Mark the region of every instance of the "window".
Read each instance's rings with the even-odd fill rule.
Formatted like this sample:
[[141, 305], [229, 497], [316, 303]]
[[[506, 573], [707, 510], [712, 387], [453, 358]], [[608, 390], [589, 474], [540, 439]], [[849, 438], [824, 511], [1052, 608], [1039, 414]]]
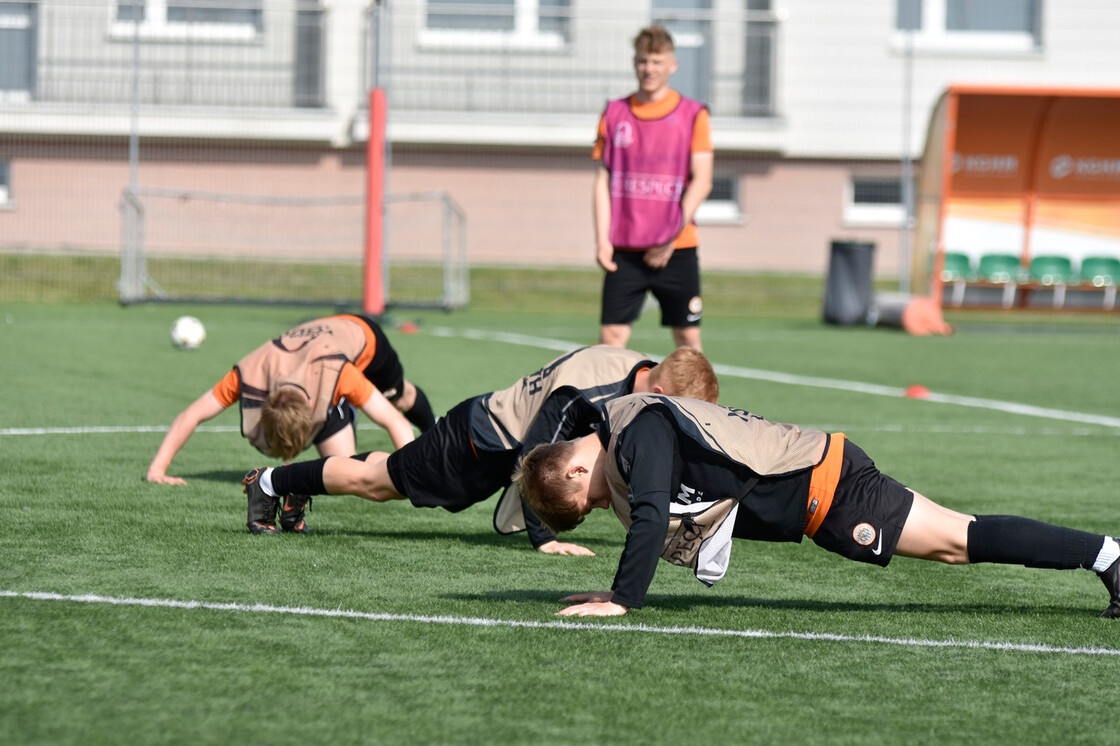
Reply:
[[672, 87], [683, 95], [701, 102], [709, 102], [710, 96], [712, 38], [711, 0], [652, 0], [652, 22], [667, 29], [673, 37], [678, 67], [671, 80]]
[[844, 204], [844, 223], [848, 226], [887, 227], [898, 227], [904, 224], [907, 211], [903, 202], [901, 179], [897, 178], [881, 177], [864, 177], [856, 176], [851, 179]]
[[421, 33], [421, 44], [428, 46], [453, 46], [477, 48], [501, 48], [540, 49], [561, 48], [568, 43], [570, 34], [570, 0], [428, 0], [425, 11], [425, 27]]
[[773, 11], [771, 0], [747, 0], [748, 18], [746, 32], [746, 49], [745, 72], [743, 83], [743, 113], [748, 116], [771, 116], [775, 113], [774, 98], [774, 63], [776, 52], [777, 16]]
[[698, 223], [710, 224], [725, 223], [739, 223], [743, 221], [743, 214], [739, 199], [739, 181], [737, 175], [726, 175], [714, 174], [713, 178], [712, 189], [706, 201], [701, 204], [697, 210], [695, 218]]
[[116, 11], [111, 33], [116, 38], [131, 38], [135, 32], [134, 23], [139, 22], [140, 37], [148, 39], [185, 39], [220, 40], [255, 40], [263, 31], [263, 0], [117, 0]]
[[0, 208], [12, 206], [11, 187], [11, 174], [10, 161], [6, 160], [0, 159]]
[[1011, 53], [1037, 51], [1041, 46], [1042, 0], [896, 0], [896, 47], [908, 42], [906, 32], [912, 32], [911, 39], [916, 47], [922, 49], [975, 52], [979, 51]]
[[0, 102], [25, 102], [31, 100], [36, 91], [36, 67], [38, 23], [38, 4], [27, 2], [2, 2], [0, 6]]
[[324, 64], [324, 29], [326, 12], [319, 6], [317, 0], [297, 0], [295, 45], [296, 55], [294, 75], [294, 102], [296, 106], [309, 107], [322, 107], [325, 103]]

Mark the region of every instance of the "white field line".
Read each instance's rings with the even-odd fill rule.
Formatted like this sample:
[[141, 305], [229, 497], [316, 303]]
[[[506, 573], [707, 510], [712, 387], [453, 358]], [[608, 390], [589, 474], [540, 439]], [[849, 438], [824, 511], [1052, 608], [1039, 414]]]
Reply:
[[[993, 410], [1008, 413], [1097, 426], [1108, 430], [1076, 429], [1072, 431], [1049, 428], [990, 428], [882, 425], [825, 427], [819, 429], [847, 429], [854, 431], [922, 432], [956, 434], [978, 433], [982, 434], [1083, 436], [1120, 435], [1120, 417], [1114, 417], [1040, 407], [1004, 401], [931, 392], [924, 401]], [[836, 390], [900, 399], [906, 391], [902, 388], [847, 380], [807, 376], [718, 364], [712, 364], [718, 376], [758, 380], [793, 385]], [[564, 352], [580, 347], [579, 343], [563, 340], [490, 330], [466, 329], [461, 330], [444, 327], [432, 327], [426, 331], [433, 336], [485, 340]], [[22, 428], [0, 428], [0, 436], [121, 433], [141, 433], [166, 432], [168, 426], [141, 426]], [[239, 428], [232, 426], [204, 426], [197, 428], [196, 432], [238, 432]], [[369, 423], [361, 423], [360, 428], [377, 427]]]
[[[884, 423], [855, 425], [851, 423], [842, 424], [800, 423], [805, 427], [831, 432], [865, 433], [878, 432], [920, 434], [974, 435], [999, 435], [1041, 437], [1045, 436], [1066, 437], [1120, 437], [1120, 429], [1104, 427], [1012, 427], [937, 425], [908, 425]], [[32, 428], [0, 428], [0, 436], [36, 436], [163, 433], [169, 429], [167, 425], [136, 425], [129, 426], [48, 427]], [[238, 426], [199, 426], [195, 433], [240, 433]], [[358, 426], [359, 430], [379, 430], [379, 426], [362, 421]]]
[[[0, 436], [55, 435], [77, 434], [81, 435], [94, 434], [135, 433], [156, 433], [165, 432], [169, 429], [169, 425], [133, 425], [131, 426], [97, 426], [73, 427], [6, 428], [0, 428]], [[239, 433], [241, 429], [237, 426], [201, 425], [194, 432], [213, 433]], [[380, 429], [376, 424], [365, 422], [359, 422], [358, 428], [364, 430], [375, 430]]]
[[66, 595], [48, 592], [25, 592], [0, 590], [0, 598], [22, 598], [32, 600], [196, 610], [275, 614], [354, 619], [382, 622], [453, 625], [479, 627], [620, 633], [624, 632], [671, 636], [678, 635], [743, 638], [748, 639], [788, 639], [815, 642], [859, 643], [924, 648], [948, 648], [1073, 655], [1120, 656], [1120, 649], [1101, 647], [1071, 647], [1050, 645], [976, 640], [942, 640], [852, 635], [812, 632], [725, 629], [701, 627], [668, 627], [640, 624], [596, 623], [569, 621], [535, 621], [509, 620], [475, 617], [440, 616], [362, 612], [352, 610], [175, 600], [171, 599], [122, 598], [94, 595]]
[[[905, 388], [837, 379], [799, 375], [719, 364], [713, 364], [714, 371], [720, 376], [733, 377], [802, 386], [838, 390], [894, 398], [903, 397]], [[1114, 417], [1054, 409], [1004, 401], [931, 392], [925, 401], [1001, 411], [1008, 413], [1102, 426], [1112, 428], [1120, 428], [1120, 417]], [[428, 331], [436, 336], [456, 336], [471, 339], [482, 339], [560, 351], [575, 349], [579, 344], [562, 340], [483, 330], [460, 330], [438, 327]]]

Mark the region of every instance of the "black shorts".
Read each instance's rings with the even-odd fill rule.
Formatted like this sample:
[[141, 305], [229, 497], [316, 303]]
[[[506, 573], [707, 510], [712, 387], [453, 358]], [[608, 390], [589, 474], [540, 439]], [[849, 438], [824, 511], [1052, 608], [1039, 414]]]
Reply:
[[326, 420], [323, 429], [314, 437], [313, 442], [316, 446], [350, 425], [356, 427], [356, 409], [344, 399], [328, 410]]
[[489, 497], [509, 485], [521, 450], [485, 451], [475, 449], [470, 438], [470, 412], [474, 399], [456, 405], [430, 429], [420, 434], [418, 438], [390, 454], [386, 466], [396, 491], [405, 496], [417, 507], [441, 507], [452, 512], [458, 512]]
[[661, 306], [661, 326], [680, 328], [699, 326], [702, 314], [697, 248], [675, 249], [664, 269], [653, 269], [644, 264], [644, 251], [615, 251], [613, 255], [617, 270], [605, 274], [602, 293], [601, 324], [631, 324], [639, 318], [647, 291], [652, 293]]
[[362, 371], [364, 376], [391, 402], [395, 402], [403, 394], [404, 380], [404, 371], [398, 355], [381, 328], [376, 322], [366, 316], [356, 316], [361, 320], [372, 330], [376, 340], [375, 354], [369, 365]]
[[812, 540], [823, 548], [853, 560], [886, 566], [890, 562], [913, 503], [913, 492], [889, 476], [882, 474], [864, 451], [849, 441], [845, 441], [841, 475], [831, 507]]

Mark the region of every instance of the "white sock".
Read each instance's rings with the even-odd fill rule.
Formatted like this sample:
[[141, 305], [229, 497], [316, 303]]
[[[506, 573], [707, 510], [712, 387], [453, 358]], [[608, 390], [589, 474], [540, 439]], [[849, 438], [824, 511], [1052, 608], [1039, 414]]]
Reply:
[[1108, 569], [1120, 556], [1120, 543], [1115, 539], [1106, 535], [1102, 547], [1093, 565], [1092, 569], [1096, 572], [1100, 573]]
[[264, 470], [258, 479], [260, 485], [263, 491], [270, 496], [275, 497], [279, 496], [275, 492], [272, 485], [271, 478], [273, 468], [269, 467]]

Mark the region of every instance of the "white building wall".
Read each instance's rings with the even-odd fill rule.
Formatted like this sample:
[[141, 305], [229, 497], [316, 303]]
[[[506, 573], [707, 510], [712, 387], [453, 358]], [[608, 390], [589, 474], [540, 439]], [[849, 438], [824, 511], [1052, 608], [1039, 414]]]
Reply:
[[[787, 129], [781, 144], [787, 157], [858, 158], [899, 158], [903, 151], [903, 110], [906, 82], [903, 35], [894, 30], [894, 0], [864, 0], [842, 3], [829, 0], [793, 0], [778, 6], [786, 11], [779, 50], [779, 109]], [[925, 130], [938, 96], [953, 83], [1120, 87], [1120, 4], [1109, 0], [1049, 0], [1044, 3], [1042, 49], [1038, 52], [995, 52], [978, 49], [953, 50], [915, 38], [912, 67], [910, 153], [917, 157], [924, 145]]]

